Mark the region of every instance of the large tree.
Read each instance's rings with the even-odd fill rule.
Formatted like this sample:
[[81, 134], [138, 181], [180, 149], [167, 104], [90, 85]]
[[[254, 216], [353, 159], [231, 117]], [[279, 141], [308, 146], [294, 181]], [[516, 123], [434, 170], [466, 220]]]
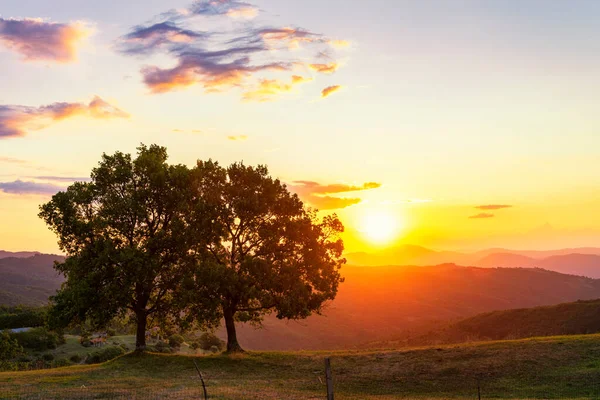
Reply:
[[197, 242], [196, 253], [201, 255], [201, 265], [197, 270], [201, 284], [196, 291], [196, 298], [200, 300], [207, 298], [207, 289], [218, 299], [227, 330], [227, 352], [243, 351], [236, 337], [236, 321], [260, 323], [265, 314], [274, 312], [279, 319], [301, 319], [320, 311], [326, 301], [334, 299], [341, 281], [339, 269], [346, 261], [342, 258], [343, 243], [339, 236], [344, 227], [336, 216], [328, 216], [318, 221], [316, 211], [306, 208], [297, 195], [290, 193], [284, 184], [270, 177], [265, 166], [250, 167], [238, 162], [225, 169], [213, 161], [203, 162], [199, 161], [195, 170], [194, 187], [200, 204], [190, 215], [190, 225], [203, 235], [194, 235]]
[[58, 236], [60, 249], [68, 255], [65, 261], [56, 265], [57, 269], [66, 276], [66, 282], [53, 300], [54, 304], [50, 314], [52, 323], [63, 326], [73, 322], [89, 321], [96, 326], [103, 326], [116, 316], [128, 314], [134, 316], [137, 325], [136, 350], [144, 350], [146, 346], [146, 328], [150, 317], [165, 321], [181, 316], [186, 306], [177, 295], [190, 272], [189, 241], [186, 231], [186, 219], [190, 205], [194, 204], [191, 188], [191, 171], [186, 166], [167, 164], [167, 149], [154, 145], [147, 147], [142, 144], [135, 159], [131, 155], [118, 152], [113, 155], [104, 155], [96, 168], [92, 172], [90, 182], [79, 182], [53, 196], [52, 200], [41, 207], [40, 216]]

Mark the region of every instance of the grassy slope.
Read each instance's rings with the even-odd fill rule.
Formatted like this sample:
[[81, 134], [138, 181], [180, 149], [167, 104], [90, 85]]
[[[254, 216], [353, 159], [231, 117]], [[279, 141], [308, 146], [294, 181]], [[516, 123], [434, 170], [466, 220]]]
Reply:
[[41, 391], [43, 398], [110, 398], [121, 390], [123, 398], [132, 398], [132, 390], [141, 398], [200, 398], [200, 386], [193, 365], [194, 358], [207, 379], [209, 393], [213, 399], [323, 399], [324, 388], [319, 379], [323, 374], [323, 358], [331, 354], [337, 399], [454, 398], [476, 398], [476, 380], [481, 379], [483, 398], [600, 398], [600, 335], [543, 338], [395, 351], [387, 351], [268, 353], [251, 353], [240, 356], [209, 356], [195, 357], [180, 355], [128, 355], [108, 363], [92, 366], [77, 366], [52, 370], [14, 373], [0, 373], [0, 398], [35, 398]]

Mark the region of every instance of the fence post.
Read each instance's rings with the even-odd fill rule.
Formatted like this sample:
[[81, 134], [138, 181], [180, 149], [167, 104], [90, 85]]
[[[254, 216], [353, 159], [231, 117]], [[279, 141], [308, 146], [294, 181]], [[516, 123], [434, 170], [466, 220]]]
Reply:
[[481, 380], [477, 379], [477, 385], [478, 395], [478, 399], [481, 400], [481, 388], [480, 381]]
[[198, 367], [195, 360], [193, 360], [194, 365], [200, 378], [202, 384], [204, 396], [204, 400], [207, 400], [208, 398], [206, 386], [201, 372]]
[[326, 377], [327, 395], [327, 400], [334, 400], [334, 393], [332, 375], [331, 367], [330, 358], [325, 358], [325, 373]]

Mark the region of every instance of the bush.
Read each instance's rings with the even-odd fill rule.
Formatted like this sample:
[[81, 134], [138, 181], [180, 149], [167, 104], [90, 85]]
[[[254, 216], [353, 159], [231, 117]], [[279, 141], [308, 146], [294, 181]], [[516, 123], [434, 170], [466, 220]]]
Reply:
[[59, 359], [54, 362], [54, 367], [64, 367], [72, 365], [72, 363], [70, 360], [64, 359]]
[[153, 350], [156, 352], [161, 353], [172, 353], [173, 351], [169, 344], [163, 341], [160, 341], [154, 345], [152, 349]]
[[35, 328], [25, 332], [11, 333], [10, 336], [17, 340], [20, 345], [25, 348], [40, 351], [45, 351], [49, 349], [56, 349], [61, 340], [60, 336], [57, 333], [49, 331], [45, 328]]
[[218, 353], [220, 350], [218, 346], [214, 346], [214, 345], [210, 347], [209, 351], [212, 353]]
[[129, 350], [129, 348], [126, 344], [122, 343], [118, 345], [120, 346], [118, 347], [120, 347], [126, 352], [130, 351]]
[[207, 351], [211, 350], [211, 347], [216, 346], [218, 350], [223, 350], [226, 346], [225, 342], [220, 339], [215, 335], [211, 333], [203, 333], [200, 337], [199, 342], [200, 348]]
[[12, 338], [10, 334], [6, 332], [0, 332], [0, 361], [10, 360], [19, 356], [23, 354], [23, 348], [16, 339]]
[[92, 364], [101, 363], [114, 359], [126, 353], [121, 347], [110, 347], [102, 350], [96, 351], [89, 354], [85, 361], [87, 365], [88, 364]]
[[75, 354], [70, 357], [70, 361], [72, 361], [74, 363], [81, 363], [82, 359], [83, 359], [81, 355], [79, 354]]
[[116, 335], [116, 330], [112, 328], [108, 328], [106, 331], [106, 333], [108, 337], [112, 337]]
[[183, 336], [176, 334], [169, 336], [169, 346], [172, 348], [178, 348], [183, 344], [185, 340], [184, 340]]
[[56, 357], [52, 354], [50, 353], [46, 353], [42, 355], [42, 359], [45, 361], [53, 361], [55, 358]]
[[198, 350], [200, 347], [200, 343], [198, 342], [194, 342], [189, 346], [194, 350]]
[[0, 306], [0, 330], [28, 327], [36, 327], [43, 326], [45, 322], [47, 310], [44, 308], [35, 308], [19, 306], [14, 307]]

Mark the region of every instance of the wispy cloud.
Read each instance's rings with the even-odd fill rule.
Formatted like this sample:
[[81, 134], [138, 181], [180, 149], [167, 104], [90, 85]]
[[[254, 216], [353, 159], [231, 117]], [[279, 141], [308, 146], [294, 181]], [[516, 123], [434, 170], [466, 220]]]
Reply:
[[494, 214], [488, 213], [478, 213], [480, 214], [473, 215], [468, 218], [472, 219], [486, 219], [495, 217]]
[[[345, 41], [331, 38], [302, 28], [264, 26], [255, 20], [245, 22], [241, 30], [239, 24], [217, 30], [203, 31], [194, 27], [200, 16], [215, 18], [254, 18], [260, 13], [258, 7], [246, 2], [230, 0], [195, 1], [188, 9], [174, 10], [158, 15], [151, 23], [135, 26], [132, 31], [119, 39], [117, 49], [122, 53], [128, 55], [145, 56], [153, 54], [162, 54], [172, 58], [174, 62], [174, 67], [165, 68], [154, 65], [147, 65], [141, 68], [143, 81], [151, 93], [163, 93], [187, 88], [196, 85], [200, 86], [207, 92], [221, 92], [236, 88], [242, 89], [242, 100], [264, 101], [273, 99], [278, 94], [292, 92], [293, 85], [299, 83], [294, 77], [299, 75], [295, 70], [314, 71], [324, 73], [334, 73], [339, 65], [331, 55], [332, 51], [344, 46]], [[318, 63], [319, 56], [307, 56], [302, 48], [311, 54], [328, 54], [328, 64]], [[203, 23], [202, 28], [210, 27], [210, 23]]]
[[49, 22], [39, 18], [15, 19], [8, 19], [0, 18], [0, 43], [21, 55], [25, 61], [49, 61], [61, 63], [66, 63], [75, 61], [77, 57], [77, 48], [81, 41], [91, 33], [91, 29], [82, 22], [62, 23]]
[[32, 176], [31, 179], [56, 182], [70, 182], [68, 183], [77, 182], [87, 182], [91, 181], [91, 178], [87, 177], [79, 177], [57, 176]]
[[289, 187], [291, 191], [295, 192], [300, 198], [321, 210], [328, 210], [348, 207], [359, 203], [363, 200], [359, 198], [350, 198], [327, 196], [333, 194], [355, 192], [380, 188], [382, 184], [375, 182], [368, 182], [361, 185], [335, 184], [324, 185], [313, 181], [295, 181]]
[[27, 162], [27, 161], [20, 159], [9, 157], [0, 156], [0, 162], [4, 163], [17, 164], [26, 164]]
[[64, 189], [64, 187], [56, 185], [49, 183], [40, 183], [29, 181], [16, 180], [12, 182], [0, 182], [0, 191], [8, 194], [25, 195], [53, 195], [60, 191]]
[[248, 136], [246, 135], [229, 135], [231, 136], [227, 136], [227, 139], [231, 141], [244, 141], [248, 139]]
[[483, 205], [477, 206], [474, 208], [481, 210], [498, 210], [503, 209], [510, 208], [514, 207], [512, 205], [494, 204], [490, 204], [488, 205]]
[[295, 86], [313, 80], [310, 78], [306, 78], [301, 76], [293, 75], [289, 84], [276, 79], [264, 79], [260, 80], [258, 86], [244, 93], [243, 99], [247, 101], [256, 101], [260, 102], [271, 101], [277, 98], [277, 96], [283, 93], [289, 92], [293, 90]]
[[0, 105], [0, 139], [4, 138], [25, 136], [28, 132], [43, 129], [57, 121], [76, 116], [85, 116], [97, 119], [124, 118], [128, 118], [129, 114], [110, 104], [96, 96], [89, 104], [61, 102], [39, 107], [35, 107], [14, 105]]
[[321, 95], [322, 98], [325, 98], [338, 91], [342, 89], [342, 86], [340, 85], [333, 85], [335, 86], [330, 86], [323, 89]]

